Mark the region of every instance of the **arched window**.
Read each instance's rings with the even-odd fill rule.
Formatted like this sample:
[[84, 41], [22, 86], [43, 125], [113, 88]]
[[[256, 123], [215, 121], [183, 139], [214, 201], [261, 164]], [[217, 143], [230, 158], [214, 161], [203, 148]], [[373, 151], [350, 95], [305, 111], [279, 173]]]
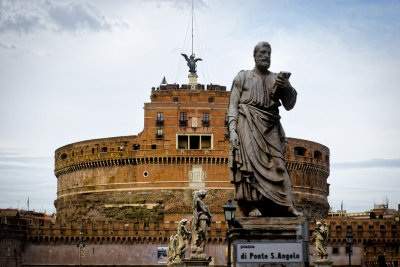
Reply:
[[61, 156], [62, 161], [63, 160], [67, 159], [67, 154], [65, 153], [64, 152]]
[[140, 150], [140, 144], [134, 144], [133, 146], [133, 150]]
[[294, 150], [294, 155], [297, 156], [306, 156], [307, 152], [307, 150], [303, 147], [295, 147]]
[[322, 153], [320, 151], [316, 150], [314, 152], [314, 158], [321, 160], [323, 159]]

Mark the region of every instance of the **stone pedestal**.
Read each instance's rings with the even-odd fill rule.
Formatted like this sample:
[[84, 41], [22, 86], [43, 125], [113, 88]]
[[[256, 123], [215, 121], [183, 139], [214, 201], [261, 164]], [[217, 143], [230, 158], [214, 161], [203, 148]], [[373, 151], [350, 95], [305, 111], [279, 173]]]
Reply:
[[[307, 261], [308, 258], [304, 252], [306, 246], [303, 246], [302, 240], [304, 239], [304, 225], [307, 223], [304, 217], [248, 217], [236, 219], [240, 226], [233, 229], [227, 234], [233, 243], [233, 258], [234, 266], [247, 267], [284, 266], [288, 267], [303, 266], [305, 263], [297, 262], [300, 258]], [[255, 252], [250, 257], [251, 248], [247, 254], [245, 260], [242, 255], [237, 255], [236, 245], [246, 248], [246, 244], [253, 246], [264, 248], [264, 245], [260, 245], [262, 242], [266, 246], [274, 249], [273, 256], [271, 250], [261, 251], [254, 249]], [[279, 249], [282, 247], [282, 251], [285, 251], [285, 246], [291, 247], [292, 246], [297, 248], [296, 253], [290, 253], [285, 255], [285, 262], [273, 263], [278, 257]], [[278, 258], [282, 260], [283, 253]], [[263, 262], [259, 262], [261, 257]], [[247, 260], [247, 264], [242, 262]], [[255, 253], [259, 256], [254, 256]]]
[[190, 73], [188, 76], [189, 80], [189, 85], [194, 86], [194, 87], [198, 84], [197, 81], [198, 76], [199, 75], [195, 74]]
[[316, 260], [314, 263], [315, 267], [331, 267], [333, 262], [329, 261], [331, 260], [325, 259], [323, 260]]

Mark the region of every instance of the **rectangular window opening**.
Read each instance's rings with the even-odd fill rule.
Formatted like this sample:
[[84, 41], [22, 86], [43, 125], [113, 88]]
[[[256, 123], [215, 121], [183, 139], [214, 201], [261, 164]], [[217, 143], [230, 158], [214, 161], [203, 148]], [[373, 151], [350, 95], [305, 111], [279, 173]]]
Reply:
[[190, 136], [190, 149], [199, 149], [200, 147], [199, 148], [200, 142], [200, 136]]
[[188, 136], [178, 136], [178, 149], [188, 149]]
[[156, 139], [157, 138], [163, 138], [164, 136], [163, 129], [161, 128], [159, 129], [157, 129]]
[[164, 123], [163, 114], [162, 112], [158, 112], [157, 115], [156, 126], [163, 126]]
[[211, 149], [211, 136], [201, 136], [201, 149]]

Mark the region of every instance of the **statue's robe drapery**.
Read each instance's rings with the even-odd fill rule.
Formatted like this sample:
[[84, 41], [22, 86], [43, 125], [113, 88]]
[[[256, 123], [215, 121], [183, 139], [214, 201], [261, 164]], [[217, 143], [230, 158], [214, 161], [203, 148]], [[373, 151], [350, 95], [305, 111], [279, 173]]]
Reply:
[[288, 110], [292, 109], [296, 101], [297, 94], [294, 88], [280, 89], [272, 98], [272, 91], [278, 74], [270, 72], [264, 76], [255, 68], [254, 70], [242, 71], [235, 77], [231, 91], [228, 114], [230, 127], [235, 124], [239, 142], [239, 149], [231, 149], [230, 163], [231, 171], [231, 182], [235, 184], [235, 199], [239, 201], [259, 201], [265, 198], [279, 205], [288, 207], [292, 205], [291, 184], [289, 175], [287, 171], [283, 149], [286, 149], [287, 141], [284, 131], [281, 125], [278, 107], [282, 104]]

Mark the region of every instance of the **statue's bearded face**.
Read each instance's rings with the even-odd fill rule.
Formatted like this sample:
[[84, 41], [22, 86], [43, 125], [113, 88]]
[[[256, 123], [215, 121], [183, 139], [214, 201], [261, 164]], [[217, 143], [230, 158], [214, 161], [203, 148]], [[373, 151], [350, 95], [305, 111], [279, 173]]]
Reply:
[[270, 47], [266, 46], [262, 46], [256, 51], [254, 57], [257, 68], [258, 68], [262, 71], [265, 71], [269, 69], [270, 65], [271, 50]]

